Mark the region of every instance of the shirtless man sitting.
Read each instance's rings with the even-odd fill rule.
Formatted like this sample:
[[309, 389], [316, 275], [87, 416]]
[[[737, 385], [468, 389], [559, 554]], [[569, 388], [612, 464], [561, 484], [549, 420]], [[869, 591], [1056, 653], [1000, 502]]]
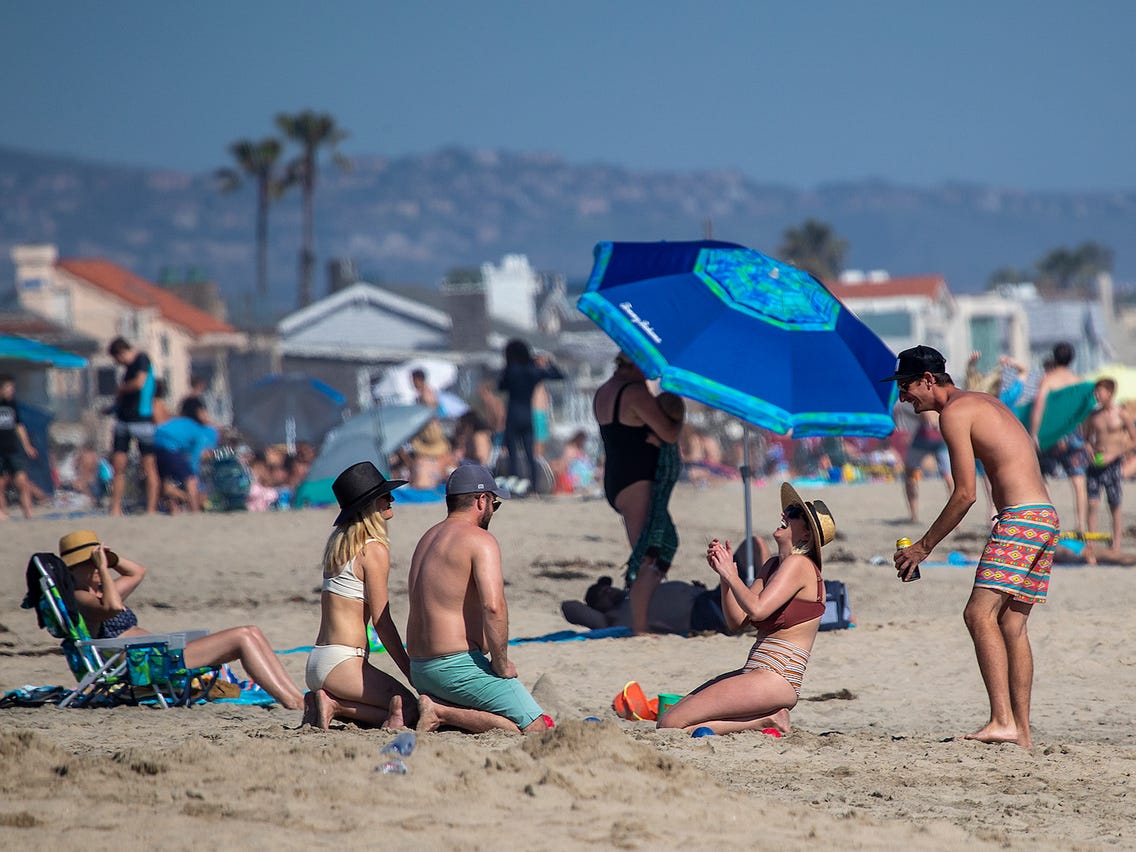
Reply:
[[[1124, 456], [1136, 447], [1136, 425], [1115, 402], [1116, 382], [1110, 378], [1102, 378], [1095, 383], [1094, 392], [1099, 406], [1087, 419], [1084, 426], [1086, 445], [1091, 461], [1086, 473], [1086, 481], [1088, 502], [1087, 532], [1096, 531], [1096, 518], [1102, 487], [1106, 494], [1112, 518], [1112, 551], [1119, 553], [1122, 528], [1121, 510], [1122, 494], [1122, 478], [1121, 467]], [[1085, 552], [1086, 562], [1094, 563], [1097, 558], [1091, 542]]]
[[497, 485], [490, 471], [482, 465], [461, 465], [450, 475], [446, 486], [447, 518], [424, 533], [414, 552], [408, 578], [409, 614], [406, 639], [413, 685], [420, 694], [418, 731], [429, 731], [445, 725], [476, 733], [497, 729], [515, 732], [543, 731], [552, 723], [518, 680], [516, 670], [507, 655], [508, 621], [499, 543], [487, 529], [495, 512], [510, 493]]
[[915, 412], [938, 411], [941, 431], [948, 447], [954, 483], [948, 502], [922, 538], [893, 554], [898, 575], [905, 579], [962, 520], [976, 499], [976, 459], [984, 464], [998, 515], [978, 566], [972, 592], [964, 613], [990, 703], [990, 718], [986, 725], [966, 738], [989, 742], [1014, 742], [1024, 748], [1032, 747], [1029, 718], [1034, 664], [1027, 632], [1027, 621], [1033, 604], [1045, 601], [1060, 525], [1043, 478], [1031, 437], [1011, 410], [991, 395], [960, 390], [946, 372], [944, 356], [928, 346], [918, 346], [899, 353], [897, 372], [883, 381], [897, 381], [902, 402], [910, 402]]

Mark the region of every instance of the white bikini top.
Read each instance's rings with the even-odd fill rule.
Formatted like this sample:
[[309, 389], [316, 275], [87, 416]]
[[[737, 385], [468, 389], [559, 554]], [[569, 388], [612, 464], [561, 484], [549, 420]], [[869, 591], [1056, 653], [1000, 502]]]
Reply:
[[[321, 590], [347, 598], [365, 601], [365, 591], [364, 582], [355, 575], [354, 566], [355, 559], [353, 558], [346, 563], [337, 575], [323, 579]], [[375, 541], [377, 539], [368, 539], [365, 544]]]

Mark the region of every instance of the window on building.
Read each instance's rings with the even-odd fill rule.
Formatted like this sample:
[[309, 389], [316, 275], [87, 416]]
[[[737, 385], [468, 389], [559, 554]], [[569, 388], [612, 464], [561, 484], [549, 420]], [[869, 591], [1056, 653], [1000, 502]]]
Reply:
[[868, 313], [858, 314], [859, 318], [874, 332], [882, 338], [902, 338], [911, 336], [913, 327], [912, 315], [906, 311], [888, 311], [890, 312]]

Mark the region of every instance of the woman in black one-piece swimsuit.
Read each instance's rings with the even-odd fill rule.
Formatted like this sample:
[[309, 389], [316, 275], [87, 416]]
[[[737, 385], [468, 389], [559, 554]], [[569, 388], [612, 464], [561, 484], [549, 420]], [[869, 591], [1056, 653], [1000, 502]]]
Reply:
[[[604, 488], [608, 503], [621, 515], [630, 545], [634, 547], [647, 520], [659, 451], [658, 441], [671, 443], [677, 440], [680, 424], [665, 415], [648, 388], [644, 374], [625, 354], [621, 353], [616, 357], [616, 368], [611, 378], [597, 389], [593, 406], [605, 452], [604, 473]], [[633, 630], [637, 633], [648, 632], [647, 608], [653, 593], [663, 577], [657, 570], [642, 570], [642, 565], [631, 587]], [[639, 423], [627, 422], [637, 419]]]

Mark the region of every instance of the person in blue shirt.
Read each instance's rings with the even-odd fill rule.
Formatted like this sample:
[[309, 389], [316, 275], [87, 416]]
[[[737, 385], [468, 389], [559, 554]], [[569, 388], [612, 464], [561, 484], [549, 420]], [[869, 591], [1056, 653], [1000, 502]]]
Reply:
[[181, 407], [180, 416], [158, 426], [154, 434], [158, 473], [162, 484], [162, 491], [171, 514], [176, 514], [184, 504], [190, 513], [200, 511], [203, 502], [200, 487], [200, 461], [203, 453], [216, 447], [219, 433], [209, 423], [209, 416], [204, 405], [198, 398], [186, 398]]

